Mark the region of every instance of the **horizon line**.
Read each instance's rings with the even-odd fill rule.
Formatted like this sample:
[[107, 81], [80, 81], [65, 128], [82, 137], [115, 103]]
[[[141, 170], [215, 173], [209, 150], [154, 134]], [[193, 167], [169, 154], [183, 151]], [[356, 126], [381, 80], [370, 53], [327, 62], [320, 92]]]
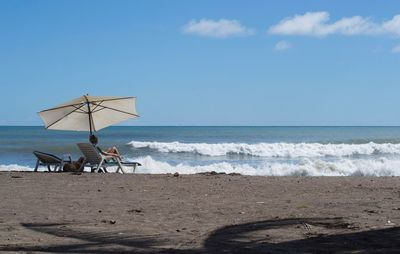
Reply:
[[[124, 127], [400, 127], [400, 125], [114, 125], [116, 126], [111, 126], [105, 128]], [[43, 125], [0, 125], [0, 127], [42, 127], [45, 129]]]

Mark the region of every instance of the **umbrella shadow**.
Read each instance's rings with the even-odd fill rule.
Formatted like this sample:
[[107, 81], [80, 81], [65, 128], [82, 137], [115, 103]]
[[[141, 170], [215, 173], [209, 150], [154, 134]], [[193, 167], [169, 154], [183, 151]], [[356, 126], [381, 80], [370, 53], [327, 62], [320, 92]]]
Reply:
[[[214, 231], [204, 243], [204, 249], [206, 253], [350, 253], [400, 253], [400, 227], [394, 227], [383, 229], [365, 231], [349, 233], [343, 233], [343, 231], [348, 231], [355, 227], [354, 225], [347, 223], [341, 218], [295, 218], [291, 219], [269, 220], [229, 226]], [[285, 237], [284, 233], [292, 233], [297, 230], [302, 232], [303, 236], [302, 239], [283, 241], [274, 243], [274, 237], [264, 233], [272, 231], [281, 231], [280, 238]], [[330, 230], [335, 230], [342, 233], [330, 234], [318, 233], [312, 228], [318, 228], [326, 232]]]
[[[139, 236], [125, 233], [109, 231], [105, 232], [91, 232], [87, 230], [82, 230], [67, 224], [21, 224], [26, 228], [37, 232], [44, 233], [54, 236], [71, 238], [76, 241], [69, 244], [64, 240], [64, 244], [48, 245], [44, 244], [32, 246], [18, 246], [6, 245], [0, 246], [0, 251], [33, 251], [53, 253], [97, 253], [101, 254], [116, 253], [171, 253], [186, 254], [209, 253], [400, 253], [400, 227], [394, 227], [382, 229], [348, 233], [352, 225], [344, 222], [342, 218], [290, 218], [288, 219], [266, 220], [222, 227], [214, 231], [209, 235], [200, 248], [186, 249], [164, 247], [173, 241], [159, 235]], [[296, 232], [302, 232], [302, 237], [295, 239], [281, 239]], [[335, 229], [335, 234], [318, 233], [318, 231], [327, 232]], [[278, 238], [274, 238], [274, 234], [278, 234]]]
[[[20, 224], [27, 229], [57, 237], [68, 238], [75, 240], [73, 243], [66, 243], [69, 241], [63, 241], [64, 244], [48, 245], [44, 244], [33, 246], [11, 247], [13, 246], [0, 246], [0, 252], [5, 251], [33, 251], [53, 253], [97, 253], [101, 254], [106, 253], [143, 253], [145, 249], [148, 252], [158, 252], [157, 246], [164, 244], [166, 241], [155, 235], [143, 236], [139, 236], [133, 235], [128, 232], [114, 231], [109, 231], [109, 230], [101, 232], [80, 229], [73, 224], [55, 223], [47, 223], [43, 224], [39, 223], [24, 223]], [[77, 239], [79, 243], [75, 243]]]

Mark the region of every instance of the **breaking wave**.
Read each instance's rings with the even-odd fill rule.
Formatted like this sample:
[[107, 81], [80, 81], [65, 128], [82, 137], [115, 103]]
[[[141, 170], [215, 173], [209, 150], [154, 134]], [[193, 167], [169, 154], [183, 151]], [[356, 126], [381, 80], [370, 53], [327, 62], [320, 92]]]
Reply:
[[146, 148], [165, 153], [194, 153], [209, 156], [223, 156], [231, 154], [264, 157], [283, 157], [287, 158], [314, 157], [339, 157], [359, 155], [369, 155], [392, 154], [400, 155], [400, 144], [393, 144], [389, 143], [379, 144], [373, 142], [364, 144], [331, 144], [309, 143], [259, 143], [255, 144], [239, 143], [217, 143], [213, 144], [201, 143], [160, 142], [149, 142], [133, 141], [129, 143], [133, 148], [142, 149]]
[[[400, 159], [390, 159], [386, 158], [372, 159], [353, 159], [343, 158], [332, 162], [322, 160], [319, 158], [304, 158], [295, 163], [283, 162], [262, 162], [255, 165], [223, 161], [204, 165], [193, 165], [185, 163], [176, 164], [156, 160], [150, 156], [135, 158], [130, 160], [139, 162], [143, 165], [137, 169], [136, 173], [162, 174], [179, 172], [181, 174], [191, 174], [214, 171], [221, 173], [238, 173], [244, 175], [275, 176], [400, 176]], [[13, 165], [0, 165], [0, 171], [31, 171], [34, 169], [27, 166]]]
[[361, 159], [355, 160], [347, 159], [343, 159], [333, 162], [329, 162], [318, 159], [304, 159], [297, 163], [282, 163], [278, 162], [270, 163], [264, 162], [258, 165], [242, 164], [226, 162], [220, 162], [207, 165], [191, 165], [183, 163], [175, 165], [165, 162], [155, 160], [150, 156], [135, 159], [143, 165], [136, 170], [139, 173], [161, 174], [178, 172], [181, 174], [191, 174], [214, 171], [222, 173], [239, 173], [245, 175], [280, 176], [369, 176], [400, 176], [400, 159], [392, 160], [384, 158], [378, 159]]

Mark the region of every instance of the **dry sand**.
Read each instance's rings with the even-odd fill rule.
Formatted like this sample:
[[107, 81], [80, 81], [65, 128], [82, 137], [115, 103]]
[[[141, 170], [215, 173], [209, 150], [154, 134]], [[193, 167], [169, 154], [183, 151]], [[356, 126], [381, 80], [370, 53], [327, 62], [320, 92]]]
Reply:
[[136, 175], [102, 174], [33, 173], [1, 172], [0, 179], [0, 252], [93, 253], [289, 253], [400, 253], [400, 177], [259, 177], [220, 175], [185, 175], [177, 177], [170, 175]]

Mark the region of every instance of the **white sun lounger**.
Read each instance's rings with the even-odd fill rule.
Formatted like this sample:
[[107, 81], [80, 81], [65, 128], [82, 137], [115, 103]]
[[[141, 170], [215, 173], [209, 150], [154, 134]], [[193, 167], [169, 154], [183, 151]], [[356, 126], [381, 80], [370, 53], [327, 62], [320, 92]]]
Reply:
[[132, 167], [134, 173], [137, 166], [141, 166], [141, 164], [136, 162], [122, 162], [119, 157], [104, 154], [97, 150], [92, 144], [86, 143], [78, 143], [77, 145], [84, 156], [86, 161], [82, 165], [82, 167], [90, 167], [93, 173], [97, 168], [98, 172], [104, 171], [102, 172], [108, 172], [107, 169], [109, 167], [117, 167], [116, 172], [126, 173], [123, 167]]
[[[49, 172], [54, 171], [62, 171], [63, 167], [65, 163], [71, 163], [71, 157], [69, 156], [66, 158], [62, 159], [56, 156], [51, 154], [38, 151], [34, 151], [33, 153], [37, 158], [36, 166], [35, 167], [34, 172], [37, 172], [39, 166], [47, 166], [47, 168]], [[51, 169], [52, 165], [55, 168]]]

